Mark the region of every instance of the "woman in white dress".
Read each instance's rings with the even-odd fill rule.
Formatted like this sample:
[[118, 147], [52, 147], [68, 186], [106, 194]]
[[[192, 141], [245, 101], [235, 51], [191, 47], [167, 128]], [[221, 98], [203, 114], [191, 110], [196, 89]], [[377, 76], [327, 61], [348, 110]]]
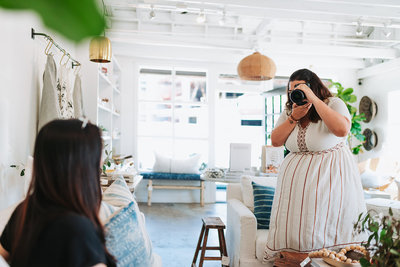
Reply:
[[[353, 231], [353, 224], [357, 219], [359, 214], [366, 211], [362, 187], [358, 170], [355, 160], [346, 143], [346, 139], [351, 126], [351, 117], [345, 103], [340, 99], [332, 95], [316, 74], [306, 69], [301, 69], [291, 75], [288, 86], [288, 100], [285, 111], [281, 115], [271, 135], [272, 146], [280, 146], [285, 145], [291, 153], [287, 155], [281, 166], [271, 213], [271, 220], [264, 260], [268, 260], [274, 257], [279, 251], [308, 252], [324, 248], [333, 249], [359, 243], [365, 240], [364, 236], [354, 236]], [[289, 95], [293, 89], [299, 89], [305, 93], [307, 105], [297, 105], [290, 100]]]

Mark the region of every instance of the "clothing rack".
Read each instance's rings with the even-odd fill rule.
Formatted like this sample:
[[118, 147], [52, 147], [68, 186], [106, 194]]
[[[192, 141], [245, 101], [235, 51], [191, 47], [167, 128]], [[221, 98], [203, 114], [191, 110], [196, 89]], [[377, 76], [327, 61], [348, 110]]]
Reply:
[[43, 36], [48, 40], [56, 47], [66, 56], [71, 60], [72, 64], [72, 68], [77, 67], [75, 66], [80, 66], [81, 64], [80, 62], [72, 58], [70, 54], [65, 51], [67, 50], [64, 49], [53, 40], [53, 38], [48, 35], [44, 33], [35, 32], [35, 31], [32, 27], [31, 29], [31, 38], [34, 39], [36, 35]]

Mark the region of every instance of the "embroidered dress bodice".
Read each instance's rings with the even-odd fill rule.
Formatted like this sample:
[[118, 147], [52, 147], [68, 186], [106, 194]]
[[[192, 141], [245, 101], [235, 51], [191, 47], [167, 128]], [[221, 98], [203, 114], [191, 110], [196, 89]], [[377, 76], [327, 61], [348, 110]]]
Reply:
[[[307, 126], [303, 127], [298, 123], [292, 132], [289, 136], [285, 144], [289, 151], [293, 152], [316, 151], [321, 151], [329, 149], [333, 147], [342, 142], [346, 142], [346, 137], [338, 137], [332, 134], [326, 125], [321, 119], [316, 123], [310, 122]], [[347, 108], [343, 101], [335, 97], [329, 98], [328, 106], [337, 111], [341, 114], [348, 114]], [[278, 121], [277, 126], [284, 122], [288, 117], [286, 111], [284, 111]], [[314, 141], [318, 137], [318, 142]], [[347, 118], [351, 120], [351, 116]]]

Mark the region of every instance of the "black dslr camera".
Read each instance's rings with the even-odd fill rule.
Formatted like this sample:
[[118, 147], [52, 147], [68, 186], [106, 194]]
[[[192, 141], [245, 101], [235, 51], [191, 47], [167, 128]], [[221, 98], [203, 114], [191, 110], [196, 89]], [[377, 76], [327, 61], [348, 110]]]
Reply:
[[[297, 104], [299, 106], [307, 104], [306, 100], [305, 102], [306, 97], [303, 91], [299, 89], [295, 89], [289, 93], [289, 97], [292, 102]], [[295, 88], [302, 83], [298, 84], [297, 84], [293, 87]], [[309, 87], [310, 87], [310, 84], [308, 83], [304, 83]]]

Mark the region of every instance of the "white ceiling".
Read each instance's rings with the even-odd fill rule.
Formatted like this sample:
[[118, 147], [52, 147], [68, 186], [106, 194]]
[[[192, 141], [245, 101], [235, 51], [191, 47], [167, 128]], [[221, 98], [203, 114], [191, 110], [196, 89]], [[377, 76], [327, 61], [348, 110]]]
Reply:
[[[146, 47], [153, 52], [152, 46], [165, 51], [180, 51], [189, 48], [213, 55], [228, 52], [243, 55], [256, 49], [268, 55], [274, 55], [274, 59], [291, 55], [316, 56], [362, 61], [364, 65], [369, 65], [398, 57], [400, 46], [400, 0], [233, 0], [199, 1], [185, 0], [181, 1], [165, 0], [105, 0], [109, 27], [107, 34], [121, 53], [130, 55], [132, 45]], [[206, 19], [204, 23], [199, 23], [195, 20], [203, 11]], [[153, 8], [155, 17], [149, 18]], [[357, 28], [360, 34], [356, 34]]]

